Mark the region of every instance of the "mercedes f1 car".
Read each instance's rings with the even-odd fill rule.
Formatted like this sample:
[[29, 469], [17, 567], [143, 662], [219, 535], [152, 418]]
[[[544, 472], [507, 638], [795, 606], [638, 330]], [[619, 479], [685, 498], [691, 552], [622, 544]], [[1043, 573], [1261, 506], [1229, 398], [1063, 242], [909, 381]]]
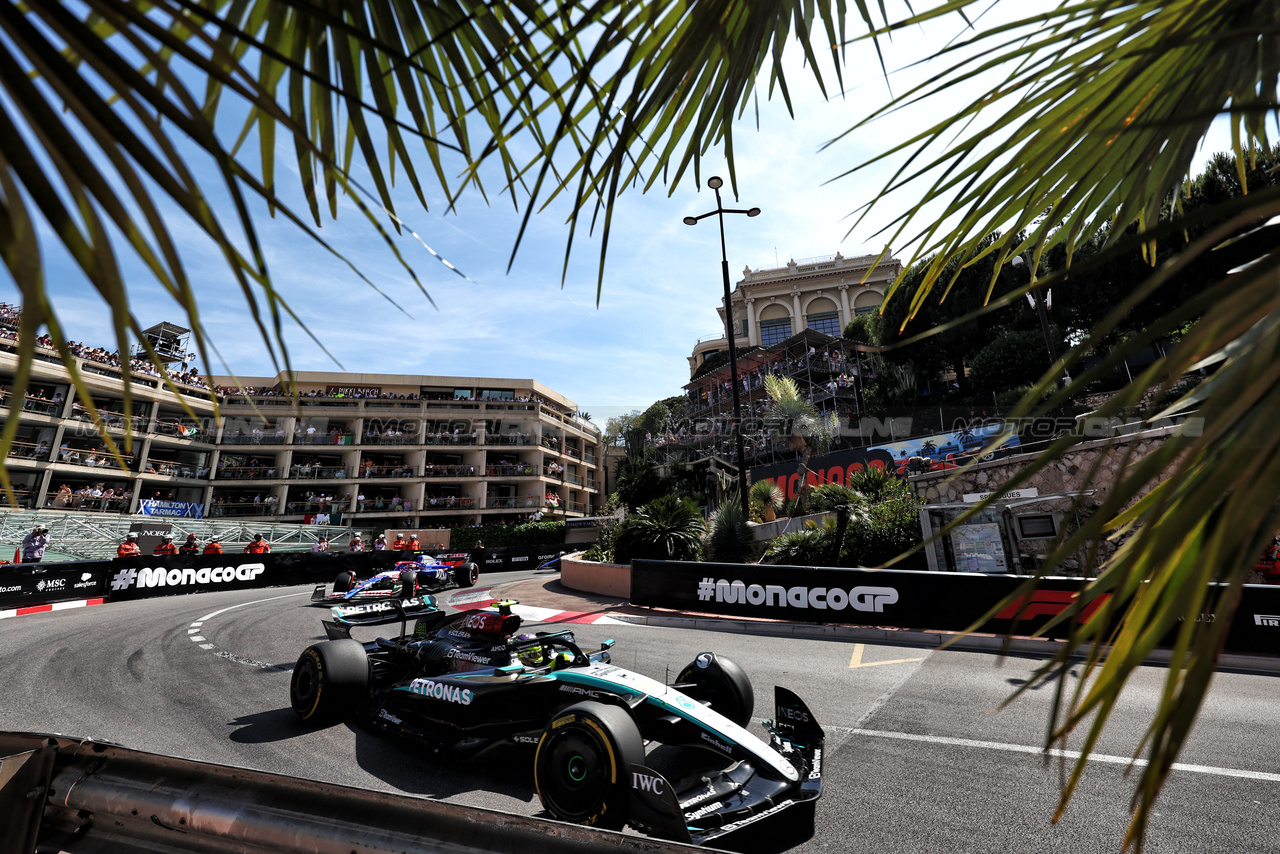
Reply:
[[476, 564], [466, 559], [456, 562], [443, 562], [424, 554], [414, 560], [398, 561], [392, 569], [381, 572], [366, 580], [357, 580], [352, 572], [339, 572], [329, 592], [323, 584], [316, 585], [311, 597], [311, 603], [327, 604], [355, 601], [365, 601], [395, 597], [405, 599], [454, 587], [467, 588], [474, 586], [479, 578], [479, 570]]
[[[765, 722], [768, 742], [747, 731], [755, 703], [751, 683], [738, 665], [711, 652], [700, 653], [669, 685], [610, 664], [611, 639], [595, 651], [583, 652], [570, 630], [517, 635], [521, 620], [506, 601], [494, 607], [448, 614], [427, 596], [332, 608], [333, 620], [323, 620], [329, 640], [306, 647], [292, 672], [290, 706], [302, 723], [318, 725], [350, 720], [417, 744], [440, 756], [469, 757], [506, 744], [533, 748], [534, 783], [544, 809], [554, 819], [612, 829], [628, 826], [652, 836], [719, 847], [740, 847], [733, 841], [757, 835], [737, 833], [766, 819], [799, 835], [792, 845], [812, 834], [813, 809], [822, 787], [823, 731], [804, 702], [787, 688], [775, 687], [774, 718]], [[660, 773], [646, 757], [646, 744], [676, 746], [679, 770]], [[385, 625], [400, 622], [399, 637], [362, 642], [350, 638], [351, 627]], [[781, 812], [804, 824], [775, 818]]]

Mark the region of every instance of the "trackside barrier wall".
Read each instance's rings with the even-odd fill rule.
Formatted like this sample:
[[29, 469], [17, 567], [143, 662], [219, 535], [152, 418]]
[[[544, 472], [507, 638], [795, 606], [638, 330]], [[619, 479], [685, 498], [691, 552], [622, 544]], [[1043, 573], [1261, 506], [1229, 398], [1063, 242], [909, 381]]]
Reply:
[[702, 848], [402, 795], [371, 791], [158, 755], [80, 739], [0, 731], [0, 831], [0, 854], [28, 854], [37, 847], [76, 854], [109, 850], [187, 852], [210, 854], [243, 851], [313, 854], [317, 852], [394, 851], [409, 854], [436, 854], [445, 851], [485, 854], [691, 854]]
[[[635, 604], [700, 613], [814, 623], [843, 624], [954, 632], [968, 629], [1028, 579], [1022, 576], [859, 569], [635, 560], [631, 567], [631, 601]], [[1270, 655], [1280, 654], [1280, 586], [1246, 585], [1224, 648], [1231, 652]], [[1001, 611], [978, 629], [979, 633], [1028, 635], [1071, 606], [1084, 584], [1081, 578], [1044, 578], [1028, 597]], [[1208, 613], [1199, 615], [1199, 621], [1210, 622], [1231, 616]], [[1045, 636], [1063, 639], [1067, 628], [1064, 623]]]
[[14, 608], [72, 600], [105, 597], [108, 592], [107, 580], [110, 567], [110, 561], [85, 561], [83, 562], [26, 564], [0, 566], [0, 609]]
[[[531, 546], [505, 546], [485, 547], [480, 550], [480, 569], [483, 577], [484, 573], [526, 570], [532, 570], [549, 561], [556, 561], [550, 567], [558, 568], [558, 558], [571, 550], [561, 544], [547, 544]], [[447, 560], [467, 556], [475, 556], [475, 551], [430, 550], [426, 553]]]
[[[127, 600], [177, 594], [332, 582], [339, 573], [349, 571], [362, 578], [393, 568], [397, 561], [413, 559], [424, 552], [373, 550], [358, 553], [342, 552], [315, 554], [308, 552], [283, 552], [254, 555], [237, 552], [215, 555], [144, 556], [100, 561], [83, 561], [0, 566], [0, 610], [105, 596], [113, 600]], [[486, 573], [530, 569], [552, 560], [556, 568], [563, 547], [547, 546], [485, 548], [481, 572]], [[469, 555], [465, 552], [428, 552], [446, 559], [462, 559]]]

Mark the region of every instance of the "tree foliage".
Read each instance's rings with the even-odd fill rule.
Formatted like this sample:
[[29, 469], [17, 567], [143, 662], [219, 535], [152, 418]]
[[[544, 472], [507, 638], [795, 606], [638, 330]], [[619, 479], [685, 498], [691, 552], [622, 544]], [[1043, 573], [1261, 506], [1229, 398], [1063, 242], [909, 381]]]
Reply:
[[692, 561], [700, 558], [705, 524], [697, 507], [691, 502], [677, 496], [668, 495], [657, 498], [626, 517], [619, 527], [614, 542], [614, 560], [618, 563], [628, 563], [637, 558]]

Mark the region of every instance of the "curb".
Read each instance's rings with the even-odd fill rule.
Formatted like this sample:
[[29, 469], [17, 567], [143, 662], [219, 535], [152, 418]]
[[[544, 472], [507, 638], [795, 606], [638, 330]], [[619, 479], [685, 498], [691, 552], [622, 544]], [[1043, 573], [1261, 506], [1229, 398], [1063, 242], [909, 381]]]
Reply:
[[26, 615], [28, 614], [72, 609], [86, 606], [103, 604], [107, 601], [106, 597], [89, 599], [65, 601], [61, 602], [28, 606], [14, 609], [0, 610], [0, 619]]

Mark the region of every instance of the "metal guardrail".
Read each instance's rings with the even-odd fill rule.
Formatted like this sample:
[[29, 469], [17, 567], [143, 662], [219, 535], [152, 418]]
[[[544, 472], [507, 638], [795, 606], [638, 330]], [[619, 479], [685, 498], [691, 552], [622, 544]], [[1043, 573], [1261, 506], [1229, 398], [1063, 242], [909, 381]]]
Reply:
[[333, 542], [345, 542], [356, 532], [369, 534], [369, 527], [343, 525], [319, 526], [265, 521], [259, 518], [250, 520], [226, 517], [202, 520], [119, 514], [77, 513], [54, 510], [24, 510], [0, 509], [0, 558], [6, 549], [10, 553], [38, 523], [49, 528], [49, 550], [81, 559], [115, 558], [117, 544], [122, 542], [131, 525], [141, 522], [170, 523], [174, 542], [181, 542], [192, 532], [203, 544], [216, 535], [226, 552], [238, 552], [259, 533], [277, 550], [307, 550], [319, 535], [325, 535]]
[[689, 854], [702, 849], [687, 845], [398, 794], [372, 791], [165, 756], [87, 740], [25, 733], [3, 732], [0, 743], [0, 854], [28, 854], [38, 848], [75, 854], [113, 850], [184, 852], [222, 854], [232, 851], [269, 851], [287, 854], [346, 854], [357, 851], [391, 851], [418, 854], [448, 852], [486, 854], [604, 854], [608, 852], [655, 854]]

